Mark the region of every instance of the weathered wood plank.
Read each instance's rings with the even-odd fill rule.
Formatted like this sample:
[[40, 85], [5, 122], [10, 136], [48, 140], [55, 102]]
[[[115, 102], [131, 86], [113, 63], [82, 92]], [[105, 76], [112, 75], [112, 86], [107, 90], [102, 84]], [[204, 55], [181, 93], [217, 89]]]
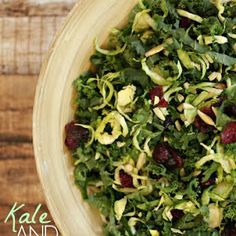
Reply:
[[15, 58], [14, 58], [16, 66], [16, 73], [19, 74], [27, 74], [29, 70], [29, 60], [25, 61], [27, 60], [24, 59], [28, 57], [29, 46], [28, 42], [29, 36], [29, 18], [27, 17], [19, 17], [16, 22], [15, 27], [15, 38], [16, 42], [15, 47]]
[[33, 76], [0, 76], [0, 92], [1, 96], [0, 103], [0, 141], [16, 142], [30, 142], [32, 139], [32, 112], [34, 99], [34, 95], [37, 79], [37, 77]]
[[[11, 230], [12, 226], [12, 222], [7, 222], [5, 225], [4, 221], [13, 204], [16, 202], [25, 204], [25, 207], [16, 213], [16, 219], [18, 219], [20, 215], [26, 212], [30, 213], [32, 215], [35, 209], [38, 204], [43, 204], [40, 213], [47, 212], [48, 214], [48, 219], [51, 220], [51, 225], [54, 225], [53, 221], [47, 208], [45, 202], [41, 187], [37, 175], [33, 153], [32, 144], [15, 144], [1, 143], [0, 141], [0, 184], [1, 188], [0, 201], [0, 235], [9, 236], [14, 235]], [[42, 225], [38, 223], [38, 219], [36, 217], [36, 224], [32, 225], [36, 231], [40, 234]], [[47, 236], [54, 236], [55, 234], [54, 230], [49, 230]], [[16, 223], [16, 228], [19, 229], [20, 225]], [[27, 229], [26, 225], [24, 229]]]
[[[29, 18], [29, 30], [28, 28], [29, 33], [28, 46], [29, 44], [28, 56], [29, 57], [24, 59], [27, 61], [28, 61], [29, 69], [29, 73], [33, 74], [37, 74], [40, 70], [41, 63], [42, 59], [41, 45], [42, 37], [42, 17], [33, 17]], [[48, 38], [48, 41], [52, 40], [50, 39], [52, 38], [48, 36], [44, 36]]]
[[38, 178], [36, 169], [35, 162], [33, 155], [28, 159], [17, 159], [17, 153], [15, 159], [7, 160], [0, 160], [0, 179], [1, 193], [5, 193], [0, 195], [0, 204], [12, 204], [12, 202], [21, 202], [29, 204], [32, 204], [44, 202], [44, 199], [40, 183]]
[[70, 10], [73, 6], [76, 1], [77, 0], [23, 0], [0, 0], [0, 17], [3, 16], [59, 16], [66, 15]]
[[46, 17], [36, 16], [31, 17], [27, 16], [22, 17], [1, 17], [0, 20], [0, 74], [38, 74], [40, 70], [41, 63], [44, 56], [48, 50], [50, 44], [56, 32], [60, 27], [65, 17], [63, 16], [44, 16]]
[[[36, 169], [32, 144], [31, 124], [32, 122], [32, 110], [33, 106], [35, 89], [37, 80], [37, 76], [24, 76], [14, 75], [12, 76], [0, 76], [0, 93], [1, 97], [0, 102], [0, 185], [1, 189], [0, 200], [0, 235], [9, 236], [14, 235], [11, 230], [11, 222], [4, 224], [3, 222], [7, 214], [15, 202], [26, 204], [24, 210], [20, 210], [21, 214], [25, 212], [33, 213], [35, 208], [39, 204], [44, 204], [43, 211], [49, 212], [46, 207], [42, 189], [39, 180]], [[40, 236], [41, 225], [37, 223], [34, 227]], [[49, 231], [47, 235], [51, 236], [55, 235], [54, 231]], [[22, 55], [23, 51], [18, 51], [18, 55]], [[20, 224], [17, 224], [17, 228], [19, 228]]]
[[0, 161], [9, 160], [15, 160], [19, 159], [23, 160], [28, 159], [33, 159], [34, 157], [32, 143], [16, 142], [0, 142]]
[[16, 31], [16, 18], [12, 18], [8, 17], [10, 18], [0, 18], [1, 32], [2, 37], [1, 41], [2, 41], [0, 46], [1, 48], [0, 61], [2, 62], [0, 66], [0, 74], [3, 73], [8, 74], [12, 72], [10, 71], [16, 71], [15, 61], [15, 57], [16, 37], [15, 38]]
[[17, 141], [20, 142], [28, 142], [32, 141], [31, 127], [32, 119], [32, 112], [31, 108], [30, 110], [26, 109], [28, 110], [24, 110], [18, 111], [19, 110], [13, 111], [15, 110], [9, 111], [11, 110], [5, 111], [0, 111], [0, 141], [4, 141], [13, 142]]
[[48, 50], [48, 48], [56, 32], [60, 27], [65, 17], [71, 9], [76, 1], [77, 0], [9, 0], [0, 0], [0, 74], [38, 74], [40, 70], [41, 64], [44, 56]]
[[9, 76], [0, 76], [0, 92], [1, 96], [0, 103], [0, 110], [19, 110], [30, 109], [33, 107], [35, 90], [36, 85], [37, 81], [37, 76], [27, 76], [13, 75]]

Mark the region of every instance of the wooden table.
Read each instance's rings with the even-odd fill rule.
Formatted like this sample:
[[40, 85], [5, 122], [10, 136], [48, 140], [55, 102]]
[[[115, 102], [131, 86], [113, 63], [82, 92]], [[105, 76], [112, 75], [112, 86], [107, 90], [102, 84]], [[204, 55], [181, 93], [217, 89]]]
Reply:
[[[4, 224], [3, 222], [12, 205], [16, 202], [26, 204], [25, 208], [20, 212], [33, 212], [38, 203], [42, 203], [45, 211], [48, 211], [45, 202], [42, 190], [39, 181], [36, 170], [32, 144], [32, 111], [34, 99], [34, 94], [38, 75], [43, 58], [54, 35], [76, 0], [0, 0], [0, 191], [0, 236], [5, 236], [16, 235], [11, 232], [11, 223]], [[41, 224], [35, 224], [35, 228], [41, 228]]]

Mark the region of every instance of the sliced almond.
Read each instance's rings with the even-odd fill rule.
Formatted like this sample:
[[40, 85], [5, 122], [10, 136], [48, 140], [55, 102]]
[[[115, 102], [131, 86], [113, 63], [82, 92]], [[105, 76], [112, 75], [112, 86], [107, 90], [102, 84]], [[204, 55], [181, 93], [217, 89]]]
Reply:
[[118, 147], [120, 148], [124, 146], [125, 146], [125, 144], [127, 143], [123, 142], [118, 141], [117, 144]]
[[214, 120], [213, 122], [212, 118], [207, 115], [199, 110], [197, 112], [200, 118], [207, 124], [212, 126], [216, 126]]
[[188, 110], [189, 109], [194, 109], [194, 106], [190, 105], [192, 104], [187, 103], [183, 103], [183, 108]]
[[190, 87], [190, 84], [187, 82], [184, 83], [184, 88], [187, 89]]
[[146, 154], [142, 152], [142, 154], [141, 152], [138, 158], [138, 162], [137, 160], [136, 168], [139, 170], [142, 169], [146, 162]]
[[196, 177], [200, 175], [201, 173], [201, 171], [200, 170], [196, 170], [193, 172], [193, 176]]
[[160, 98], [157, 96], [155, 96], [154, 101], [154, 105], [158, 105], [160, 101]]
[[213, 106], [212, 109], [215, 115], [216, 117], [218, 112], [217, 110], [218, 109]]
[[219, 72], [215, 72], [211, 73], [208, 77], [208, 78], [211, 82], [212, 81], [216, 79], [219, 81], [222, 79], [222, 74]]
[[180, 104], [177, 108], [178, 111], [181, 112], [184, 110], [183, 104]]
[[[145, 56], [148, 57], [156, 54], [164, 50], [165, 49], [164, 44], [171, 44], [173, 43], [173, 39], [172, 38], [168, 38], [165, 42], [165, 43], [159, 45], [151, 49], [145, 53]], [[167, 50], [166, 53], [168, 53]]]
[[178, 131], [182, 130], [181, 129], [181, 126], [179, 121], [177, 119], [175, 122], [175, 126]]
[[145, 53], [145, 56], [148, 57], [156, 54], [162, 51], [163, 49], [164, 51], [164, 45], [162, 44], [159, 45], [151, 49]]
[[184, 96], [181, 94], [177, 94], [178, 101], [181, 102], [184, 100]]
[[163, 121], [165, 120], [165, 116], [164, 115], [159, 107], [154, 108], [153, 110], [157, 117]]
[[234, 39], [236, 39], [236, 34], [230, 33], [228, 33], [228, 36]]

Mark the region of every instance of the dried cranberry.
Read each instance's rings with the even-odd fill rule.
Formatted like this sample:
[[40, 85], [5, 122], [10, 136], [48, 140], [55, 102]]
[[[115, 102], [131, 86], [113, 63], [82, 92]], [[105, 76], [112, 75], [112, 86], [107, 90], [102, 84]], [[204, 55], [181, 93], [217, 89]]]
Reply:
[[212, 177], [210, 178], [206, 181], [200, 183], [201, 187], [204, 188], [208, 188], [210, 186], [215, 184], [216, 179]]
[[225, 227], [225, 229], [223, 233], [223, 236], [236, 236], [236, 228], [234, 223], [229, 223], [231, 224], [227, 224]]
[[183, 28], [188, 28], [191, 24], [191, 20], [185, 17], [182, 17], [180, 21], [180, 27]]
[[[213, 131], [215, 128], [212, 126], [207, 124], [198, 116], [196, 116], [194, 123], [195, 127], [201, 131], [202, 133], [206, 133], [210, 131]], [[201, 109], [202, 112], [207, 115], [214, 120], [216, 119], [215, 113], [213, 112], [212, 107], [205, 107]]]
[[175, 167], [179, 168], [183, 167], [183, 165], [184, 163], [182, 158], [178, 155], [176, 151], [169, 146], [169, 144], [165, 143], [161, 143], [163, 144], [158, 144], [155, 148], [153, 154], [153, 159], [157, 162], [161, 164], [165, 165], [169, 167]]
[[205, 107], [201, 109], [201, 111], [213, 119], [215, 119], [215, 114], [212, 109], [212, 107]]
[[133, 181], [132, 176], [131, 176], [124, 171], [125, 170], [120, 170], [119, 174], [120, 180], [122, 186], [127, 188], [131, 188], [135, 187], [133, 185]]
[[164, 93], [163, 92], [163, 87], [162, 86], [158, 86], [154, 87], [154, 88], [150, 90], [149, 95], [150, 98], [152, 102], [153, 105], [155, 101], [155, 97], [158, 97], [160, 100], [158, 104], [156, 105], [159, 107], [165, 108], [168, 107], [168, 103], [163, 97]]
[[155, 87], [149, 91], [149, 96], [153, 104], [154, 102], [156, 96], [160, 98], [160, 100], [163, 96], [164, 95], [163, 91], [163, 87], [161, 86], [157, 86]]
[[178, 168], [182, 168], [184, 164], [183, 160], [176, 152], [172, 150], [172, 155], [174, 159], [175, 163], [175, 166]]
[[230, 144], [236, 142], [236, 122], [232, 122], [234, 121], [230, 122], [229, 122], [223, 130], [220, 136], [221, 136], [221, 142], [224, 144]]
[[184, 212], [181, 210], [176, 209], [172, 209], [171, 212], [172, 218], [173, 216], [173, 221], [174, 221], [178, 220], [184, 216]]
[[168, 106], [168, 102], [163, 98], [161, 98], [157, 106], [163, 108], [169, 107]]
[[232, 104], [227, 106], [224, 108], [224, 113], [230, 117], [235, 117], [236, 119], [236, 104]]
[[68, 149], [73, 150], [80, 146], [82, 142], [83, 143], [86, 142], [88, 139], [89, 134], [88, 130], [80, 126], [77, 126], [75, 121], [73, 121], [69, 123], [65, 126], [66, 139], [65, 137], [65, 145], [66, 145]]
[[157, 161], [159, 163], [163, 164], [167, 163], [170, 158], [171, 158], [171, 154], [169, 149], [167, 145], [168, 144], [158, 144], [155, 148], [153, 153], [153, 157], [155, 161]]

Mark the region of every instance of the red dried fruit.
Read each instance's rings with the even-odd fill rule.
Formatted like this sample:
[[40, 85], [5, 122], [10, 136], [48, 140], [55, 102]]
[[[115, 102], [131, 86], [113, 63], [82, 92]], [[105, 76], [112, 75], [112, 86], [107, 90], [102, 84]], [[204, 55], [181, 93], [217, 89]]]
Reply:
[[191, 20], [185, 17], [182, 17], [180, 21], [180, 27], [182, 28], [186, 28], [190, 27], [191, 23]]
[[[201, 131], [202, 133], [206, 133], [214, 130], [216, 128], [212, 126], [207, 124], [198, 116], [196, 116], [194, 123], [195, 127]], [[216, 118], [215, 114], [212, 109], [212, 107], [205, 107], [201, 109], [202, 112], [210, 117], [214, 120], [216, 120]]]
[[210, 186], [215, 184], [216, 179], [212, 177], [213, 178], [210, 178], [206, 181], [205, 182], [201, 182], [200, 184], [202, 188], [208, 188]]
[[158, 144], [155, 148], [153, 154], [153, 159], [157, 162], [161, 164], [165, 165], [169, 167], [173, 167], [182, 168], [184, 164], [183, 160], [177, 153], [174, 149], [169, 146], [169, 144], [165, 143], [161, 144]]
[[133, 181], [132, 176], [131, 176], [124, 171], [125, 170], [120, 170], [119, 174], [120, 180], [122, 187], [128, 188], [132, 188], [134, 187], [133, 185]]
[[163, 91], [163, 87], [161, 86], [157, 86], [155, 87], [149, 91], [149, 96], [153, 104], [154, 102], [156, 96], [160, 98], [160, 100], [163, 96], [164, 95]]
[[168, 107], [168, 102], [163, 98], [162, 97], [157, 106], [160, 107], [164, 108]]
[[225, 126], [225, 127], [222, 132], [220, 136], [221, 138], [221, 142], [224, 144], [230, 144], [236, 142], [236, 122], [232, 122], [234, 121], [230, 122]]
[[155, 148], [153, 153], [153, 157], [156, 162], [163, 164], [167, 163], [170, 158], [171, 158], [171, 154], [167, 145], [165, 144], [158, 144]]
[[66, 145], [68, 149], [73, 150], [80, 146], [80, 145], [88, 140], [89, 133], [88, 130], [80, 126], [77, 126], [75, 121], [72, 121], [66, 125], [65, 128], [66, 137], [65, 140], [65, 145]]
[[223, 232], [222, 236], [236, 236], [236, 228], [233, 222], [231, 223], [226, 225], [225, 228], [224, 232]]
[[174, 221], [178, 220], [184, 216], [184, 212], [181, 210], [176, 209], [172, 209], [171, 212], [172, 218], [173, 216], [173, 221]]
[[149, 96], [151, 100], [151, 101], [153, 105], [155, 101], [155, 97], [158, 97], [160, 100], [158, 104], [157, 105], [158, 107], [162, 107], [163, 108], [168, 107], [168, 103], [163, 97], [164, 93], [163, 92], [163, 87], [161, 86], [158, 86], [154, 87], [154, 88], [150, 90], [149, 95]]
[[184, 164], [183, 160], [176, 152], [172, 150], [172, 155], [175, 161], [175, 166], [178, 168], [182, 168]]

